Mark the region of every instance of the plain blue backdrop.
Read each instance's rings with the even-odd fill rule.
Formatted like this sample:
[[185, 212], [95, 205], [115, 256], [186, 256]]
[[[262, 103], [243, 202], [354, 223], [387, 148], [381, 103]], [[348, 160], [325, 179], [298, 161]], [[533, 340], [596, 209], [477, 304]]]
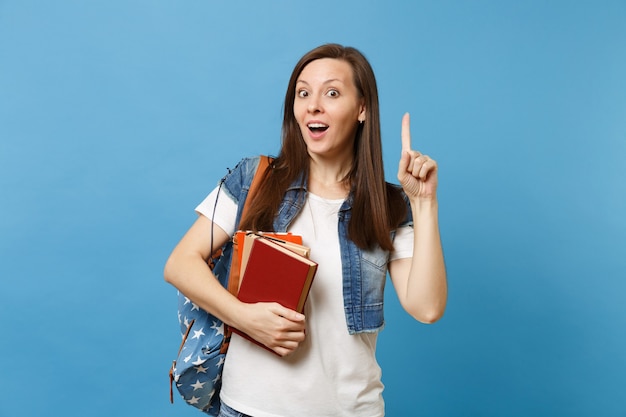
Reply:
[[626, 163], [626, 1], [265, 1], [72, 1], [0, 0], [0, 416], [200, 416], [178, 398], [169, 405], [167, 372], [179, 344], [175, 290], [162, 280], [162, 268], [169, 252], [195, 218], [194, 207], [241, 157], [278, 151], [283, 94], [292, 68], [302, 54], [321, 43], [336, 42], [360, 48], [370, 60], [378, 77], [387, 179], [394, 181], [400, 149], [400, 119], [406, 110], [412, 114], [413, 147], [436, 158], [440, 166], [440, 219], [450, 285], [449, 307], [443, 320], [429, 327], [413, 321], [402, 311], [392, 290], [387, 292], [387, 324], [378, 341], [388, 416], [626, 416]]

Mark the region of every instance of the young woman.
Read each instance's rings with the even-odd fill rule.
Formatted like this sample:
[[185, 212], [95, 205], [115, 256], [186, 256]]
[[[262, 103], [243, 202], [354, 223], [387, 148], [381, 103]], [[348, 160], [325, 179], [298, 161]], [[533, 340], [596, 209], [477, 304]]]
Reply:
[[381, 375], [375, 356], [377, 334], [383, 325], [383, 290], [388, 271], [403, 308], [418, 321], [432, 324], [444, 314], [447, 297], [446, 275], [438, 226], [437, 165], [434, 160], [411, 148], [408, 113], [402, 120], [402, 152], [398, 168], [399, 187], [386, 183], [384, 178], [377, 88], [374, 74], [366, 58], [355, 49], [328, 43], [305, 54], [297, 64], [290, 79], [285, 98], [281, 151], [265, 174], [264, 180], [239, 228], [249, 230], [289, 232], [303, 236], [303, 243], [311, 248], [311, 258], [319, 264], [303, 315], [275, 303], [243, 304], [221, 286], [206, 264], [213, 250], [225, 244], [235, 232], [237, 211], [258, 164], [258, 158], [244, 158], [226, 178], [221, 189], [214, 190], [196, 209], [200, 215], [170, 255], [165, 268], [165, 279], [201, 307], [272, 349], [277, 356], [234, 334], [224, 368], [221, 395], [223, 416], [384, 416]]

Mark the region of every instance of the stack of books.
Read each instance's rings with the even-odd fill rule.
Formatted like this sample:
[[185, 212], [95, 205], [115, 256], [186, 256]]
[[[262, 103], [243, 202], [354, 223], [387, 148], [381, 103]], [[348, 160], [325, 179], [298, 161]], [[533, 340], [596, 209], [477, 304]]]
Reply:
[[[309, 259], [310, 249], [302, 244], [302, 237], [289, 234], [238, 232], [237, 238], [241, 260], [240, 265], [240, 279], [238, 295], [239, 300], [246, 303], [269, 302], [276, 302], [288, 308], [302, 313], [317, 269], [317, 263]], [[234, 332], [263, 347], [269, 349], [237, 329], [233, 328]]]

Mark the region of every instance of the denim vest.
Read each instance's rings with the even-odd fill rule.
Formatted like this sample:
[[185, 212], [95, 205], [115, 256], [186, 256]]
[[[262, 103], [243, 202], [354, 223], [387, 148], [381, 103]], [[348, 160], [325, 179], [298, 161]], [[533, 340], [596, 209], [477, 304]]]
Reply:
[[[352, 193], [340, 207], [338, 226], [342, 268], [344, 309], [349, 333], [375, 332], [383, 328], [384, 323], [383, 304], [389, 252], [379, 247], [367, 250], [360, 249], [348, 237], [348, 225], [351, 217]], [[259, 158], [245, 158], [222, 179], [225, 192], [231, 196], [238, 205], [236, 225], [239, 223], [244, 202], [247, 196], [251, 182], [258, 164]], [[306, 187], [301, 178], [293, 183], [287, 190], [274, 221], [274, 232], [286, 232], [290, 224], [300, 212], [305, 204], [307, 193]], [[223, 276], [228, 276], [228, 267], [232, 250], [231, 245], [227, 245], [223, 254], [222, 268], [215, 267], [214, 273], [225, 267]], [[401, 225], [412, 224], [410, 208], [407, 217]]]

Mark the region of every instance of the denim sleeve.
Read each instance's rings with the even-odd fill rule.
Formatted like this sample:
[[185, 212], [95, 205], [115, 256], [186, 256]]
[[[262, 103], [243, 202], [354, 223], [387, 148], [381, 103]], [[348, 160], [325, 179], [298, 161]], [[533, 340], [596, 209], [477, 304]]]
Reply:
[[223, 189], [228, 196], [237, 204], [237, 209], [236, 224], [239, 224], [243, 208], [244, 203], [247, 197], [249, 189], [259, 163], [260, 157], [250, 157], [242, 159], [233, 169], [229, 171], [225, 177], [221, 180]]
[[235, 167], [227, 173], [225, 177], [221, 180], [224, 191], [240, 206], [243, 197], [244, 201], [257, 168], [260, 157], [248, 157], [239, 161]]

